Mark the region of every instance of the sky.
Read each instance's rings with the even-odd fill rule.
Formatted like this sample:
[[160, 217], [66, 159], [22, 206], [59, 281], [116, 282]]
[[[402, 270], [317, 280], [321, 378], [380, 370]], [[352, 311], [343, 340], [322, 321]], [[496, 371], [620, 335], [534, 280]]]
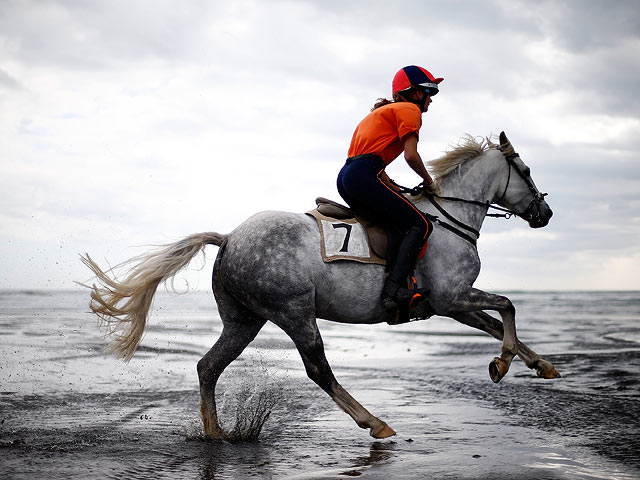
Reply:
[[[640, 290], [640, 4], [635, 1], [414, 0], [186, 1], [140, 0], [55, 1], [1, 0], [0, 13], [0, 289], [72, 289], [92, 278], [78, 257], [86, 251], [102, 265], [116, 264], [151, 247], [203, 231], [229, 232], [254, 213], [265, 210], [308, 211], [318, 195], [340, 200], [335, 184], [354, 129], [378, 97], [390, 97], [392, 76], [404, 65], [418, 64], [445, 80], [424, 118], [418, 150], [425, 160], [437, 157], [466, 134], [486, 136], [505, 131], [555, 213], [548, 227], [532, 230], [522, 219], [486, 219], [479, 242], [482, 272], [475, 286], [487, 290]], [[206, 255], [178, 278], [177, 286], [208, 290], [216, 247], [207, 247]], [[390, 166], [390, 177], [411, 187], [420, 181], [401, 158]]]

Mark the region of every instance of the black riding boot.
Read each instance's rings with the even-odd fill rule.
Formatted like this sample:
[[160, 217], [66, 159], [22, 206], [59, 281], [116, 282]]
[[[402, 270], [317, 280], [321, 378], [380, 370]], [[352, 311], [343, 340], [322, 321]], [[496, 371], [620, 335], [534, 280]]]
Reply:
[[392, 268], [385, 282], [382, 292], [382, 302], [385, 309], [391, 312], [397, 310], [399, 306], [409, 302], [417, 292], [407, 287], [408, 276], [413, 273], [417, 259], [424, 244], [423, 234], [416, 228], [412, 228], [407, 233], [402, 240], [399, 247], [395, 263]]

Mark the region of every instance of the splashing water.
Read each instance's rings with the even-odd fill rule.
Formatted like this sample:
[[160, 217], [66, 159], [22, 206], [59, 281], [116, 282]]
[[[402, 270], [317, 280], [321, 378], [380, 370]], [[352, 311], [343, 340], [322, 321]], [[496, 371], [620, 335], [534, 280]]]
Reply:
[[[251, 368], [256, 373], [243, 372], [243, 375], [227, 378], [224, 385], [218, 384], [218, 394], [222, 393], [218, 408], [218, 418], [222, 432], [221, 440], [227, 441], [232, 443], [257, 441], [263, 427], [269, 418], [275, 406], [284, 399], [285, 382], [282, 378], [278, 379], [275, 374], [265, 367], [262, 360], [257, 360]], [[184, 436], [191, 440], [211, 440], [204, 435], [200, 420], [184, 428]]]
[[[268, 419], [277, 402], [280, 390], [273, 386], [256, 384], [250, 380], [244, 380], [239, 386], [225, 393], [221, 410], [223, 420], [221, 426], [224, 433], [224, 439], [231, 442], [256, 441], [265, 423]], [[228, 414], [233, 410], [233, 415]]]

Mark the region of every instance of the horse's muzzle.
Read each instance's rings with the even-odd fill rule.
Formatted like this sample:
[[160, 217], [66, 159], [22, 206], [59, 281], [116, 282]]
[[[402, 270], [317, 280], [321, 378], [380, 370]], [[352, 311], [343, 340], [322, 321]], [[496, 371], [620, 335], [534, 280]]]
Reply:
[[546, 226], [553, 214], [553, 213], [547, 202], [543, 200], [541, 201], [533, 201], [524, 213], [523, 217], [529, 224], [530, 228], [541, 228]]

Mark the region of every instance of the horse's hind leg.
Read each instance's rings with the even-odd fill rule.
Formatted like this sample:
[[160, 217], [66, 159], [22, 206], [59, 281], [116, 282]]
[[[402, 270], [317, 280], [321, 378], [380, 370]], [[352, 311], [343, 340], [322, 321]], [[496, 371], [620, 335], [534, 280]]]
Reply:
[[217, 294], [219, 311], [223, 324], [223, 332], [215, 344], [198, 363], [197, 367], [200, 385], [201, 405], [200, 409], [205, 436], [219, 438], [223, 436], [223, 432], [218, 422], [215, 395], [215, 390], [218, 379], [226, 367], [241, 354], [248, 345], [256, 336], [266, 321], [262, 319], [243, 307], [230, 297], [223, 300]]
[[[477, 312], [470, 312], [454, 315], [455, 320], [466, 325], [482, 330], [499, 340], [503, 340], [504, 333], [503, 324], [497, 319], [482, 311]], [[517, 343], [518, 349], [518, 355], [530, 369], [535, 369], [538, 376], [549, 379], [555, 378], [559, 378], [561, 375], [551, 362], [543, 359], [535, 352], [518, 339]]]
[[350, 395], [337, 381], [329, 365], [325, 355], [323, 342], [314, 316], [310, 316], [303, 320], [292, 323], [289, 316], [283, 321], [274, 321], [288, 334], [295, 344], [302, 358], [308, 376], [330, 396], [340, 408], [352, 417], [361, 428], [370, 430], [370, 435], [375, 438], [384, 438], [395, 435], [395, 431], [384, 422], [375, 417]]

